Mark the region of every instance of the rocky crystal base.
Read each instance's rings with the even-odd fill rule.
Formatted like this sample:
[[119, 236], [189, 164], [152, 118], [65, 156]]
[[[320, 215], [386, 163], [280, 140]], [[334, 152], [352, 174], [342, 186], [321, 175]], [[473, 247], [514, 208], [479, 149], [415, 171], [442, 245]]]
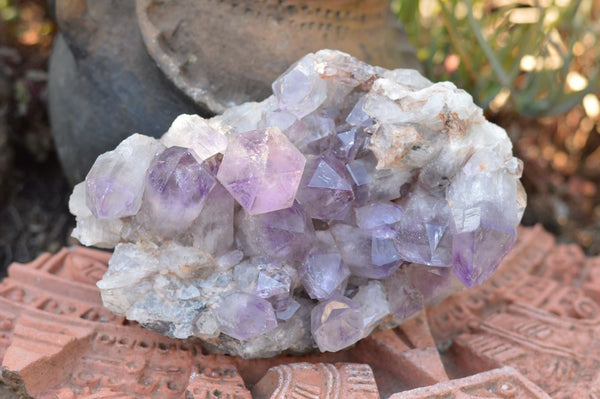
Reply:
[[512, 156], [510, 140], [501, 128], [486, 121], [470, 95], [447, 82], [433, 84], [413, 70], [387, 70], [365, 64], [342, 52], [324, 50], [305, 56], [273, 83], [273, 95], [260, 103], [245, 103], [207, 121], [195, 115], [181, 115], [160, 140], [134, 133], [114, 150], [100, 156], [83, 182], [76, 186], [69, 204], [78, 221], [73, 235], [85, 244], [115, 249], [108, 271], [99, 283], [104, 304], [112, 311], [169, 336], [179, 338], [199, 337], [211, 351], [251, 357], [268, 357], [282, 352], [339, 351], [378, 329], [399, 325], [425, 306], [435, 304], [463, 286], [471, 287], [488, 279], [514, 242], [527, 197], [519, 181], [522, 163]]

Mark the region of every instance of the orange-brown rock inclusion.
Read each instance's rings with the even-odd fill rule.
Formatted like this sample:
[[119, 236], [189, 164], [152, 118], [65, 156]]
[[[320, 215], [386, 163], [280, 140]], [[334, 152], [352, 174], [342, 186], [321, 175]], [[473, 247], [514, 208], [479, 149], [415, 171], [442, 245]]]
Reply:
[[220, 355], [207, 355], [198, 344], [171, 339], [149, 331], [112, 314], [103, 308], [95, 283], [104, 273], [110, 254], [80, 247], [65, 249], [54, 255], [44, 254], [30, 264], [13, 264], [6, 279], [0, 285], [0, 346], [2, 397], [71, 398], [311, 398], [455, 398], [478, 397], [513, 398], [594, 398], [600, 391], [600, 258], [586, 258], [577, 246], [557, 245], [553, 237], [538, 227], [520, 229], [517, 244], [492, 278], [483, 285], [455, 295], [398, 328], [374, 334], [347, 351], [298, 357], [290, 356], [250, 360]]

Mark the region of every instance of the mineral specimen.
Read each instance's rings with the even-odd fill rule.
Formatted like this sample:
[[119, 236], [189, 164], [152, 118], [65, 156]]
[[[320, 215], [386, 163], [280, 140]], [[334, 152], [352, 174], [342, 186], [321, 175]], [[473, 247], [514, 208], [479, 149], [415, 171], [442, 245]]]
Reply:
[[377, 329], [393, 327], [463, 287], [484, 283], [515, 242], [516, 230], [525, 206], [525, 193], [519, 179], [523, 164], [512, 156], [510, 140], [502, 129], [485, 120], [482, 113], [467, 93], [446, 82], [433, 84], [413, 70], [387, 70], [369, 65], [341, 52], [324, 50], [305, 56], [273, 83], [273, 95], [261, 102], [236, 106], [209, 120], [182, 114], [160, 141], [136, 134], [123, 141], [116, 149], [99, 157], [84, 182], [76, 186], [69, 204], [78, 221], [73, 235], [86, 245], [115, 248], [108, 271], [99, 283], [104, 303], [111, 311], [175, 338], [199, 337], [209, 350], [249, 357], [271, 356], [282, 352], [339, 351]]

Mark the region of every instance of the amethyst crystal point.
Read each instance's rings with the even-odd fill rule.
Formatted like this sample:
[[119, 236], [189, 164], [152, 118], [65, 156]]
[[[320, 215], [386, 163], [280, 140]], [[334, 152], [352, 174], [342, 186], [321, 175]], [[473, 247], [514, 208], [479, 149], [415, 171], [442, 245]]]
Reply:
[[312, 222], [301, 205], [296, 203], [289, 208], [254, 216], [241, 211], [237, 214], [237, 237], [246, 254], [253, 256], [267, 255], [277, 259], [302, 260], [309, 250], [314, 238], [314, 231]]
[[332, 138], [335, 133], [335, 123], [332, 117], [325, 112], [318, 114], [312, 114], [302, 119], [298, 125], [294, 125], [285, 132], [296, 147], [306, 154], [313, 154], [318, 155], [324, 153], [331, 145]]
[[378, 281], [372, 280], [365, 285], [361, 286], [356, 294], [352, 299], [359, 304], [363, 321], [364, 328], [363, 335], [367, 335], [381, 323], [390, 313], [389, 306], [383, 285]]
[[502, 231], [495, 220], [501, 219], [503, 215], [496, 213], [493, 215], [486, 216], [477, 229], [473, 231], [455, 234], [453, 241], [453, 272], [465, 286], [470, 287], [482, 283], [490, 277], [496, 269], [502, 259], [509, 251], [513, 246], [516, 240], [516, 228], [511, 231]]
[[344, 281], [349, 277], [350, 273], [349, 269], [345, 265], [332, 237], [330, 232], [326, 231], [317, 231], [317, 243], [311, 250], [304, 262], [300, 266], [299, 273], [303, 286], [310, 297], [314, 299], [323, 300], [331, 296], [340, 289]]
[[423, 298], [423, 302], [424, 306], [435, 306], [452, 294], [459, 291], [464, 287], [454, 275], [451, 268], [445, 267], [434, 267], [425, 265], [413, 264], [407, 267], [411, 283], [421, 294]]
[[401, 207], [394, 203], [388, 202], [384, 202], [382, 203], [375, 203], [355, 209], [356, 215], [356, 221], [358, 226], [363, 229], [373, 229], [382, 226], [395, 224], [401, 220], [403, 212]]
[[350, 274], [349, 270], [344, 265], [340, 254], [336, 252], [330, 253], [317, 253], [311, 253], [301, 267], [301, 277], [303, 285], [309, 296], [314, 299], [325, 299], [331, 296], [341, 284]]
[[256, 295], [269, 301], [276, 312], [284, 311], [289, 307], [292, 302], [292, 292], [295, 287], [297, 280], [297, 273], [295, 269], [288, 265], [279, 265], [271, 263], [266, 263], [259, 272], [256, 283], [255, 290]]
[[388, 277], [391, 274], [399, 267], [402, 261], [394, 245], [395, 233], [390, 229], [385, 227], [380, 229], [368, 230], [358, 228], [344, 224], [336, 224], [331, 227], [331, 230], [344, 262], [348, 265], [353, 275], [361, 277], [379, 279]]
[[73, 234], [85, 244], [116, 248], [107, 273], [99, 283], [104, 303], [111, 310], [156, 331], [178, 338], [197, 337], [212, 351], [248, 357], [268, 357], [284, 352], [305, 353], [316, 347], [324, 351], [342, 350], [374, 330], [395, 327], [428, 305], [435, 304], [465, 286], [479, 284], [489, 277], [515, 241], [516, 229], [526, 205], [526, 195], [519, 181], [523, 164], [512, 156], [511, 141], [502, 129], [488, 122], [470, 96], [450, 83], [432, 83], [414, 70], [387, 70], [367, 64], [339, 51], [323, 50], [300, 59], [273, 83], [273, 94], [263, 101], [237, 105], [208, 120], [194, 115], [181, 115], [159, 141], [135, 134], [112, 151], [99, 157], [84, 183], [77, 185], [68, 203], [78, 222]]
[[491, 155], [489, 151], [481, 151], [471, 157], [448, 190], [447, 199], [456, 205], [451, 208], [453, 237], [452, 242], [453, 270], [458, 279], [468, 287], [481, 283], [491, 276], [502, 259], [512, 247], [516, 239], [516, 227], [520, 212], [517, 195], [518, 189], [517, 181], [504, 165], [487, 159]]
[[221, 255], [231, 249], [234, 239], [234, 200], [224, 187], [217, 182], [206, 198], [205, 203], [199, 215], [193, 223], [188, 231], [184, 232], [184, 236], [192, 235], [193, 246], [216, 255]]
[[365, 97], [361, 97], [356, 103], [346, 118], [346, 122], [352, 126], [367, 127], [373, 125], [374, 121], [363, 109]]
[[199, 215], [209, 193], [215, 184], [214, 170], [216, 169], [216, 163], [207, 161], [199, 164], [188, 149], [180, 147], [170, 147], [163, 152], [155, 159], [148, 172], [144, 200], [148, 207], [148, 211], [157, 231], [174, 231], [187, 228]]
[[144, 179], [149, 165], [155, 155], [165, 148], [158, 141], [150, 137], [134, 134], [125, 140], [114, 150], [101, 155], [95, 162], [86, 178], [87, 205], [96, 218], [101, 219], [119, 218], [136, 214], [141, 206], [144, 187]]
[[411, 317], [423, 308], [423, 296], [419, 290], [413, 285], [406, 269], [404, 268], [398, 270], [389, 278], [383, 281], [387, 297], [390, 308], [390, 312], [393, 316], [394, 320], [399, 323]]
[[120, 235], [123, 228], [124, 224], [119, 218], [111, 219], [96, 219], [86, 204], [86, 185], [84, 181], [75, 186], [72, 194], [69, 200], [69, 209], [72, 214], [76, 216], [77, 227], [72, 231], [72, 236], [79, 240], [83, 245], [91, 245], [102, 248], [113, 248], [118, 244], [121, 238]]
[[290, 207], [293, 203], [305, 163], [305, 158], [289, 141], [277, 127], [268, 128], [241, 133], [231, 138], [218, 172], [217, 177], [221, 183], [244, 208], [249, 214], [254, 215], [270, 212]]
[[290, 112], [300, 118], [304, 117], [314, 111], [324, 102], [327, 97], [327, 90], [326, 83], [319, 75], [317, 68], [317, 64], [314, 55], [308, 55], [299, 61], [289, 69], [274, 82], [272, 86], [274, 94], [280, 104], [280, 108]]
[[447, 266], [451, 265], [452, 240], [449, 228], [450, 209], [445, 199], [433, 196], [422, 190], [416, 188], [405, 200], [401, 202], [404, 209], [403, 217], [394, 225], [394, 229], [397, 233], [395, 245], [402, 259], [412, 262], [438, 266]]
[[277, 327], [277, 323], [273, 309], [269, 302], [253, 295], [242, 293], [235, 293], [225, 297], [219, 302], [216, 312], [216, 316], [219, 327], [221, 331], [234, 338], [241, 340], [245, 340], [267, 332]]
[[313, 308], [311, 316], [311, 328], [314, 339], [321, 351], [326, 351], [335, 352], [345, 348], [357, 342], [362, 336], [364, 326], [359, 304], [348, 298], [340, 296], [336, 296], [319, 304]]
[[354, 195], [348, 174], [344, 167], [343, 163], [337, 159], [332, 157], [324, 157], [308, 156], [307, 163], [296, 198], [307, 210], [312, 218], [327, 220], [343, 220], [348, 212], [354, 199]]
[[396, 200], [402, 196], [402, 190], [409, 185], [413, 178], [413, 172], [409, 169], [376, 169], [377, 161], [373, 154], [369, 152], [361, 158], [347, 163], [346, 168], [351, 177], [357, 203], [361, 205], [377, 201], [385, 201]]
[[359, 127], [342, 126], [333, 138], [332, 149], [332, 154], [343, 161], [348, 162], [352, 161], [356, 157], [357, 153], [361, 150], [365, 142], [366, 136], [365, 132]]

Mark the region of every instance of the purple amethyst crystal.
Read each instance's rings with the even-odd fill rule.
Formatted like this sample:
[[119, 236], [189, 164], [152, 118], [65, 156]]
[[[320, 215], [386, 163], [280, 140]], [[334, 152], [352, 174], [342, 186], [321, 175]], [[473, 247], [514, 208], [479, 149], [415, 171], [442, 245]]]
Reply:
[[331, 230], [337, 245], [344, 261], [348, 266], [353, 274], [360, 277], [379, 279], [388, 277], [391, 274], [402, 264], [402, 260], [394, 245], [395, 231], [385, 227], [379, 229], [367, 230], [344, 224], [337, 224], [332, 226]]
[[328, 351], [335, 352], [347, 347], [353, 344], [362, 338], [363, 324], [363, 320], [358, 303], [346, 297], [338, 296], [322, 302], [313, 308], [311, 316], [311, 329], [316, 343], [322, 352]]
[[86, 202], [87, 206], [94, 216], [99, 219], [109, 219], [135, 215], [141, 207], [145, 176], [147, 172], [148, 167], [156, 154], [162, 151], [164, 147], [154, 140], [145, 136], [135, 134], [126, 139], [114, 150], [101, 155], [95, 162], [86, 178]]
[[356, 156], [359, 150], [363, 147], [366, 137], [366, 135], [360, 127], [353, 126], [355, 127], [345, 125], [340, 127], [334, 137], [332, 137], [332, 154], [336, 157], [343, 161], [348, 162], [352, 161]]
[[313, 225], [302, 206], [296, 203], [289, 208], [260, 215], [253, 216], [243, 212], [238, 212], [237, 228], [238, 238], [243, 247], [246, 254], [253, 256], [268, 255], [277, 259], [303, 259], [311, 247], [314, 237], [314, 230]]
[[383, 282], [385, 289], [391, 313], [395, 319], [399, 321], [408, 319], [423, 308], [423, 296], [419, 290], [413, 285], [405, 268], [398, 270], [389, 278]]
[[305, 158], [281, 132], [276, 126], [268, 128], [241, 133], [232, 138], [225, 152], [217, 177], [221, 183], [244, 208], [249, 214], [254, 215], [275, 211], [288, 208], [292, 205], [305, 164]]
[[471, 97], [450, 82], [432, 83], [413, 70], [387, 70], [365, 64], [342, 52], [324, 50], [303, 57], [273, 83], [273, 95], [263, 101], [235, 106], [208, 120], [195, 115], [181, 115], [160, 140], [134, 134], [114, 150], [99, 157], [84, 182], [76, 186], [69, 204], [78, 221], [73, 234], [84, 244], [116, 249], [107, 273], [99, 283], [104, 304], [114, 312], [175, 338], [199, 337], [211, 351], [247, 357], [264, 357], [286, 352], [339, 351], [378, 329], [394, 327], [462, 288], [484, 283], [516, 241], [516, 229], [526, 205], [526, 195], [519, 181], [523, 163], [512, 156], [511, 142], [503, 130], [487, 121]]
[[355, 209], [356, 215], [356, 221], [359, 228], [368, 230], [388, 225], [392, 225], [402, 220], [403, 211], [401, 207], [394, 203], [388, 202], [381, 203], [375, 203]]
[[433, 196], [422, 190], [418, 189], [411, 193], [401, 203], [404, 209], [403, 216], [394, 226], [397, 236], [395, 242], [396, 248], [403, 259], [407, 261], [437, 266], [447, 266], [451, 264], [452, 248], [452, 237], [449, 229], [450, 209], [446, 199]]
[[327, 99], [327, 89], [325, 81], [319, 76], [315, 60], [309, 57], [305, 57], [287, 71], [272, 84], [273, 92], [279, 103], [281, 108], [301, 118], [316, 110]]
[[[483, 283], [491, 276], [498, 266], [498, 259], [502, 259], [509, 251], [513, 246], [516, 240], [516, 228], [508, 231], [504, 231], [492, 220], [491, 218], [483, 220], [478, 228], [473, 231], [455, 234], [452, 242], [453, 264], [453, 272], [463, 284], [468, 287]], [[496, 217], [501, 216], [496, 213]]]
[[330, 253], [320, 253], [316, 252], [310, 254], [302, 265], [300, 273], [303, 285], [309, 296], [314, 299], [322, 300], [331, 296], [340, 286], [345, 279], [350, 275], [350, 271], [344, 265], [340, 254], [336, 252]]
[[285, 311], [292, 303], [292, 294], [296, 284], [297, 276], [297, 272], [293, 267], [286, 265], [281, 266], [271, 263], [265, 263], [258, 275], [255, 288], [255, 294], [259, 297], [268, 300], [272, 305], [276, 312]]
[[342, 162], [335, 158], [331, 157], [324, 157], [308, 156], [307, 162], [296, 198], [305, 207], [312, 218], [324, 220], [343, 220], [346, 216], [351, 206], [354, 199], [354, 195], [348, 174]]
[[[491, 157], [494, 152], [487, 150], [483, 150], [470, 157], [449, 188], [447, 194], [448, 200], [455, 204], [450, 210], [452, 218], [452, 265], [454, 273], [459, 280], [468, 287], [482, 283], [490, 277], [497, 267], [499, 262], [513, 246], [516, 240], [516, 226], [518, 222], [518, 212], [513, 205], [518, 202], [518, 187], [513, 176], [505, 170], [505, 165]], [[506, 212], [507, 204], [511, 204], [512, 212]]]
[[417, 264], [413, 264], [406, 268], [409, 274], [410, 282], [421, 294], [423, 298], [423, 302], [424, 306], [434, 306], [438, 304], [448, 296], [457, 291], [461, 284], [452, 272], [452, 269], [448, 267], [436, 267]]
[[209, 193], [215, 185], [215, 178], [214, 174], [218, 166], [215, 162], [205, 161], [200, 165], [188, 149], [180, 147], [169, 147], [156, 158], [148, 171], [144, 201], [147, 205], [150, 216], [157, 228], [161, 230], [171, 230], [186, 229], [199, 215]]
[[304, 288], [309, 296], [314, 299], [322, 300], [330, 297], [340, 290], [343, 283], [350, 275], [350, 271], [344, 263], [340, 254], [330, 233], [326, 231], [317, 231], [317, 241], [313, 248], [303, 262], [299, 267], [299, 274]]
[[242, 293], [234, 293], [223, 298], [217, 306], [216, 315], [217, 322], [221, 331], [239, 340], [245, 340], [267, 332], [275, 328], [277, 324], [273, 308], [269, 302], [253, 295]]

